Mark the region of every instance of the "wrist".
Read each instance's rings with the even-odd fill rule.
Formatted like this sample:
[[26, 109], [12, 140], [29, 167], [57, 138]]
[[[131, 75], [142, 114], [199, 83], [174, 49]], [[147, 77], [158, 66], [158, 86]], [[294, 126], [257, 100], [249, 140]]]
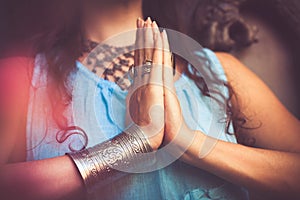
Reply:
[[150, 123], [150, 125], [142, 126], [134, 125], [138, 130], [138, 132], [143, 133], [141, 136], [145, 141], [145, 142], [149, 144], [152, 149], [152, 150], [156, 151], [161, 145], [163, 140], [164, 134], [164, 128], [163, 126], [157, 127]]
[[180, 128], [176, 132], [174, 131], [172, 139], [169, 139], [173, 144], [177, 146], [185, 152], [189, 149], [195, 140], [198, 133], [199, 132], [194, 130], [190, 129], [185, 123], [180, 126]]
[[204, 158], [213, 147], [212, 142], [214, 141], [210, 141], [208, 136], [201, 132], [201, 131], [195, 130], [197, 131], [190, 132], [190, 138], [194, 138], [191, 140], [190, 139], [189, 145], [186, 149], [185, 153], [183, 154], [182, 159], [186, 162], [192, 164], [194, 164], [194, 162], [198, 162]]

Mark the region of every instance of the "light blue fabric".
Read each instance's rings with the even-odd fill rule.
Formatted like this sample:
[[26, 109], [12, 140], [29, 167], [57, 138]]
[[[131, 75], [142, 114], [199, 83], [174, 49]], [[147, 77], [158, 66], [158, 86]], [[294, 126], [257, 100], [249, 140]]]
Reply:
[[[242, 188], [233, 185], [205, 171], [188, 165], [180, 161], [176, 161], [170, 165], [160, 170], [149, 173], [129, 175], [108, 185], [103, 188], [99, 189], [99, 193], [95, 194], [95, 199], [122, 199], [126, 200], [139, 199], [169, 199], [174, 200], [223, 199], [221, 200], [247, 199], [247, 194]], [[70, 82], [73, 88], [72, 91], [73, 98], [71, 103], [64, 114], [67, 118], [70, 125], [75, 125], [82, 128], [88, 134], [88, 147], [93, 146], [117, 135], [124, 129], [125, 114], [126, 110], [125, 103], [127, 92], [122, 90], [114, 83], [102, 79], [98, 77], [78, 62], [77, 65], [78, 70], [70, 76]], [[59, 130], [56, 124], [52, 118], [52, 112], [46, 89], [47, 82], [45, 58], [41, 55], [37, 55], [30, 93], [30, 101], [28, 109], [27, 130], [27, 161], [56, 157], [70, 151], [70, 147], [77, 149], [81, 149], [84, 144], [84, 137], [77, 134], [71, 135], [67, 140], [62, 143], [57, 142], [57, 133]], [[209, 98], [202, 95], [194, 82], [185, 75], [183, 75], [175, 84], [176, 90], [185, 119], [190, 128], [200, 130], [205, 133], [211, 132], [213, 124], [214, 113], [211, 111], [218, 105]], [[219, 62], [214, 53], [207, 49], [197, 52], [194, 55], [205, 55], [209, 62], [209, 66], [218, 76], [221, 80], [226, 80], [222, 67]], [[222, 128], [216, 135], [219, 139], [236, 143], [235, 137], [224, 133], [225, 123], [220, 123]], [[219, 89], [226, 96], [228, 96], [228, 90], [220, 85]]]

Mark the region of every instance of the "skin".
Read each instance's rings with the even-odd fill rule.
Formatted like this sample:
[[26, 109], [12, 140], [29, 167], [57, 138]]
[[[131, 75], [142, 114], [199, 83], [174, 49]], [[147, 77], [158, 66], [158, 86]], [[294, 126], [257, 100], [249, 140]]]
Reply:
[[[217, 55], [223, 65], [228, 78], [239, 98], [239, 106], [246, 116], [254, 116], [252, 121], [248, 122], [247, 126], [252, 125], [258, 121], [262, 124], [259, 128], [250, 130], [241, 130], [240, 134], [244, 137], [255, 138], [256, 142], [252, 147], [220, 141], [217, 142], [215, 146], [208, 155], [199, 160], [199, 152], [207, 136], [200, 132], [187, 131], [186, 134], [190, 134], [189, 138], [195, 137], [193, 142], [185, 153], [182, 159], [193, 165], [206, 170], [236, 184], [244, 186], [252, 192], [266, 199], [282, 199], [287, 198], [294, 199], [299, 196], [300, 158], [300, 147], [298, 144], [300, 137], [300, 129], [299, 120], [292, 116], [273, 94], [267, 86], [254, 74], [235, 58], [227, 54], [219, 53]], [[165, 105], [171, 105], [168, 113], [168, 106], [164, 115], [172, 115], [177, 116], [180, 112], [180, 108], [174, 109], [177, 101], [174, 96], [166, 97], [167, 101], [174, 102]], [[168, 138], [173, 139], [174, 135], [167, 131]], [[180, 138], [177, 143], [180, 147], [181, 141], [185, 138]], [[166, 122], [166, 127], [169, 124], [174, 126], [175, 123]], [[237, 104], [236, 99], [232, 103], [236, 106]]]
[[[151, 48], [139, 49], [135, 51], [135, 65], [138, 74], [135, 78], [132, 87], [129, 89], [127, 99], [129, 109], [127, 109], [128, 116], [132, 118], [132, 121], [141, 126], [145, 134], [147, 135], [152, 147], [158, 149], [162, 142], [164, 134], [164, 89], [162, 86], [162, 70], [164, 51], [160, 50], [163, 44], [164, 38], [166, 34], [163, 35], [159, 30], [155, 21], [153, 24], [149, 17], [145, 23], [140, 17], [137, 21], [137, 29], [138, 27], [136, 45], [140, 47], [146, 46]], [[149, 74], [141, 74], [142, 68], [145, 58], [151, 59], [155, 64]], [[156, 82], [157, 84], [148, 84], [146, 83]]]
[[[165, 51], [151, 51], [153, 62], [166, 65], [161, 69], [151, 70], [155, 77], [160, 76], [162, 83], [165, 87], [156, 87], [148, 86], [140, 89], [138, 95], [131, 100], [144, 103], [138, 109], [148, 110], [154, 103], [162, 106], [164, 111], [165, 125], [162, 129], [154, 124], [158, 131], [155, 136], [150, 137], [151, 146], [155, 149], [163, 143], [174, 142], [180, 147], [187, 138], [195, 138], [183, 156], [183, 160], [193, 165], [206, 170], [231, 182], [248, 188], [266, 199], [279, 199], [283, 197], [292, 199], [300, 195], [300, 148], [297, 142], [300, 138], [299, 120], [292, 116], [277, 99], [266, 85], [242, 64], [232, 56], [222, 53], [217, 53], [230, 83], [239, 98], [232, 101], [233, 106], [237, 106], [248, 116], [252, 119], [249, 123], [261, 122], [262, 126], [252, 130], [241, 130], [243, 137], [254, 137], [256, 141], [253, 148], [241, 145], [218, 141], [210, 153], [204, 158], [199, 158], [199, 151], [206, 137], [202, 132], [187, 129], [184, 121], [180, 118], [181, 112], [177, 98], [172, 91], [174, 81], [169, 69], [170, 61]], [[8, 94], [5, 87], [1, 87], [1, 92], [8, 100], [1, 102], [1, 112], [5, 117], [2, 124], [0, 134], [0, 195], [6, 199], [82, 199], [84, 192], [82, 181], [72, 161], [66, 156], [30, 162], [25, 162], [26, 148], [25, 135], [26, 112], [28, 101], [28, 90], [30, 75], [33, 65], [33, 59], [29, 57], [15, 57], [0, 60], [1, 86], [10, 85]], [[167, 50], [167, 38], [161, 35], [154, 39], [150, 37], [144, 42], [152, 42], [154, 49], [159, 46], [159, 40]], [[102, 21], [102, 26], [106, 25], [110, 28], [112, 23], [117, 27], [118, 23], [124, 22], [119, 17], [112, 18], [108, 21]], [[138, 112], [137, 123], [149, 122], [149, 116], [142, 114], [147, 112]], [[185, 136], [174, 141], [179, 125], [183, 125]], [[147, 104], [138, 99], [143, 92], [149, 97]], [[95, 24], [93, 28], [87, 28], [87, 32], [93, 35], [100, 24]], [[145, 58], [141, 51], [135, 58], [136, 62], [142, 62]], [[112, 27], [100, 37], [99, 41], [115, 31]], [[149, 34], [154, 34], [156, 27], [151, 21], [145, 26], [150, 28], [149, 23], [153, 31]], [[127, 20], [131, 27], [136, 25], [130, 15]], [[121, 5], [118, 9], [125, 9], [133, 8], [135, 4], [125, 6]], [[6, 79], [12, 75], [14, 75], [12, 79]], [[131, 11], [136, 14], [141, 11]], [[21, 76], [15, 79], [15, 74]], [[149, 79], [154, 78], [151, 73]], [[178, 66], [180, 70], [184, 66]]]

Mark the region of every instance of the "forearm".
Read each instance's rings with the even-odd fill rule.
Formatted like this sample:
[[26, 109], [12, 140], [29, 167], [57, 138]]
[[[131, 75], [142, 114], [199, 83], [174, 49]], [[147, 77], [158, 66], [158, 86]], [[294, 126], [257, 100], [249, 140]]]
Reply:
[[63, 156], [55, 158], [37, 161], [3, 165], [0, 170], [0, 191], [2, 199], [21, 199], [29, 200], [39, 199], [37, 200], [48, 199], [54, 200], [57, 199], [83, 199], [84, 191], [84, 187], [79, 173], [72, 161], [68, 156]]
[[[215, 146], [205, 144], [204, 142], [206, 137], [203, 134], [199, 133], [183, 157], [184, 160], [193, 165], [201, 168], [238, 185], [243, 186], [250, 190], [273, 199], [282, 197], [281, 198], [289, 196], [293, 197], [297, 195], [300, 196], [300, 156], [299, 154], [253, 148], [221, 141], [216, 142]], [[204, 157], [200, 159], [199, 155], [201, 148], [211, 148], [210, 152]]]

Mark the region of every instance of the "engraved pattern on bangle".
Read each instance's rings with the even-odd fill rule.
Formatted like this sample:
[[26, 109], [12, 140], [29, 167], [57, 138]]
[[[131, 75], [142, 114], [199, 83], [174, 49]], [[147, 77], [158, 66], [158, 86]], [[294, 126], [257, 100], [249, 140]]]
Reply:
[[116, 165], [118, 160], [123, 160], [124, 158], [123, 152], [124, 152], [123, 148], [121, 148], [118, 144], [114, 144], [114, 142], [109, 142], [111, 143], [107, 143], [107, 148], [103, 149], [103, 152], [102, 150], [101, 155], [104, 161], [109, 165]]
[[93, 193], [94, 189], [98, 187], [98, 185], [107, 184], [106, 181], [114, 179], [129, 169], [135, 166], [142, 157], [142, 153], [147, 153], [153, 151], [148, 141], [145, 137], [143, 132], [137, 125], [132, 125], [122, 133], [111, 140], [97, 145], [79, 152], [75, 152], [68, 154], [74, 162], [77, 167], [80, 174], [86, 187], [88, 195], [89, 194]]

